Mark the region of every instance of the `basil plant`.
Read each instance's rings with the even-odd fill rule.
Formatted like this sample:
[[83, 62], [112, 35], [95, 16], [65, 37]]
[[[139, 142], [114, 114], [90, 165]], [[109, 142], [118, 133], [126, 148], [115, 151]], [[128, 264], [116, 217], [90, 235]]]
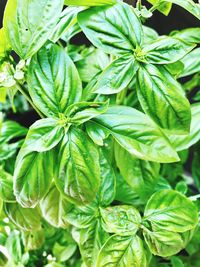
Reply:
[[[0, 266], [23, 267], [45, 266], [52, 267], [198, 267], [200, 259], [199, 199], [200, 179], [200, 27], [172, 31], [169, 35], [161, 35], [145, 24], [156, 10], [167, 16], [173, 5], [178, 5], [190, 13], [196, 20], [200, 20], [200, 4], [192, 0], [148, 0], [150, 5], [146, 6], [139, 0], [133, 6], [120, 0], [8, 0], [4, 14], [3, 26], [0, 30], [0, 228]], [[75, 45], [73, 37], [83, 32], [90, 45]]]

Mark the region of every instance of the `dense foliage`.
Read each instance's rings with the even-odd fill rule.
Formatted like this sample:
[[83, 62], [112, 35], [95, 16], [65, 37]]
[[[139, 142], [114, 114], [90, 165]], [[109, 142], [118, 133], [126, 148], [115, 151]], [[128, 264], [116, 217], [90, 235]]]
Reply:
[[[94, 267], [200, 267], [200, 231], [198, 227], [200, 179], [200, 76], [200, 27], [173, 31], [167, 36], [159, 36], [157, 32], [144, 25], [157, 9], [167, 16], [173, 4], [179, 5], [200, 20], [200, 5], [190, 0], [148, 0], [153, 5], [149, 10], [138, 0], [135, 8], [122, 1], [110, 0], [8, 0], [4, 16], [3, 27], [0, 31], [0, 218], [0, 266]], [[29, 116], [32, 112], [37, 112], [38, 118], [29, 129], [18, 122], [10, 120], [10, 116], [13, 112], [17, 113], [16, 118]], [[92, 45], [73, 45], [73, 37], [82, 31]]]

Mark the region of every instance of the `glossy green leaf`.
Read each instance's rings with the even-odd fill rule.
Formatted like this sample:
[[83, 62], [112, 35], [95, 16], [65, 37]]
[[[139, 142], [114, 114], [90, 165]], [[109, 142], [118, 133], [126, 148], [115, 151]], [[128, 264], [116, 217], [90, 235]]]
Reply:
[[177, 155], [171, 146], [168, 140], [164, 135], [160, 129], [144, 114], [132, 108], [123, 106], [113, 106], [109, 107], [107, 112], [95, 118], [94, 120], [98, 125], [98, 127], [101, 127], [111, 134], [119, 144], [127, 150], [131, 154], [141, 159], [160, 162], [169, 162], [178, 161]]
[[96, 49], [93, 47], [88, 47], [90, 48], [85, 48], [81, 53], [82, 58], [76, 62], [76, 66], [77, 68], [82, 81], [87, 83], [91, 81], [96, 75], [100, 73], [109, 65], [110, 61], [108, 55], [101, 50], [100, 49]]
[[105, 94], [114, 94], [119, 92], [126, 88], [130, 83], [138, 69], [138, 65], [134, 58], [134, 56], [130, 54], [127, 54], [117, 59], [110, 64], [103, 72], [99, 77], [98, 81], [94, 89], [94, 93]]
[[0, 197], [3, 201], [8, 202], [14, 202], [16, 201], [13, 190], [13, 179], [11, 175], [5, 171], [0, 167]]
[[83, 229], [88, 228], [92, 223], [95, 219], [95, 218], [98, 213], [98, 207], [96, 202], [92, 202], [91, 204], [87, 205], [78, 206], [74, 206], [66, 213], [65, 218], [69, 223], [70, 224], [78, 228]]
[[178, 31], [173, 31], [169, 34], [173, 37], [183, 40], [188, 43], [191, 43], [196, 44], [200, 43], [200, 27], [196, 27], [192, 28], [188, 28]]
[[93, 121], [91, 123], [90, 121], [86, 123], [86, 129], [87, 133], [93, 141], [96, 144], [100, 146], [102, 146], [104, 145], [104, 141], [109, 135], [108, 131], [105, 129], [101, 128], [101, 126]]
[[22, 148], [18, 155], [14, 173], [14, 191], [17, 201], [24, 207], [35, 207], [48, 191], [52, 180], [54, 176], [54, 164], [53, 159], [54, 156], [52, 151], [49, 151], [40, 153], [36, 152], [29, 152]]
[[191, 117], [191, 113], [189, 101], [187, 99], [184, 95], [183, 91], [180, 85], [171, 75], [165, 68], [160, 66], [159, 68], [153, 65], [149, 64], [148, 65], [144, 65], [139, 68], [137, 78], [137, 91], [139, 100], [144, 110], [158, 125], [164, 129], [167, 129], [175, 133], [180, 134], [188, 133], [190, 128]]
[[81, 82], [77, 71], [75, 65], [63, 49], [56, 45], [52, 45], [41, 48], [39, 51], [31, 60], [28, 72], [28, 80], [29, 92], [37, 108], [43, 112], [46, 116], [57, 117], [62, 113], [66, 113], [65, 112], [68, 106], [76, 102], [80, 101], [81, 96], [82, 92]]
[[157, 184], [159, 177], [160, 164], [155, 162], [150, 162], [142, 160], [139, 159], [133, 156], [129, 153], [126, 150], [116, 143], [115, 146], [115, 156], [116, 162], [121, 174], [128, 184], [132, 187], [134, 191], [138, 196], [142, 202], [144, 202], [154, 193], [156, 184]]
[[159, 37], [158, 33], [153, 29], [147, 26], [143, 25], [142, 28], [143, 28], [144, 36], [144, 44], [148, 44], [158, 39]]
[[51, 225], [57, 228], [65, 228], [69, 225], [68, 224], [65, 219], [65, 215], [71, 208], [71, 204], [64, 198], [63, 197], [54, 184], [53, 184], [48, 192], [45, 196], [40, 202], [40, 208], [42, 212], [43, 218]]
[[60, 145], [58, 156], [59, 161], [56, 163], [58, 171], [57, 176], [55, 179], [56, 184], [64, 196], [73, 202], [82, 204], [87, 202], [91, 202], [95, 198], [99, 188], [100, 182], [99, 154], [96, 146], [90, 139], [82, 130], [76, 128], [72, 128], [64, 137]]
[[33, 0], [29, 1], [23, 0], [9, 0], [6, 7], [4, 18], [4, 26], [6, 33], [12, 48], [21, 58], [25, 59], [29, 58], [39, 50], [44, 44], [50, 36], [52, 31], [56, 24], [58, 20], [63, 7], [63, 0], [52, 1], [50, 0], [41, 1]]
[[107, 232], [117, 234], [121, 236], [128, 236], [133, 235], [136, 233], [140, 226], [141, 222], [141, 217], [137, 209], [136, 209], [132, 206], [120, 205], [122, 206], [117, 206], [105, 208], [101, 208], [100, 211], [102, 217], [103, 227]]
[[62, 35], [64, 35], [70, 31], [70, 28], [74, 26], [77, 22], [77, 14], [84, 8], [80, 7], [68, 7], [63, 10], [55, 27], [52, 35], [49, 39], [53, 42], [56, 43], [61, 37], [62, 39]]
[[0, 133], [0, 144], [2, 144], [6, 142], [10, 142], [13, 139], [25, 136], [27, 132], [27, 129], [16, 122], [7, 120], [9, 121], [3, 122], [2, 127]]
[[106, 266], [115, 267], [146, 267], [148, 266], [144, 248], [142, 240], [136, 235], [137, 236], [124, 236], [112, 235], [108, 240], [102, 248], [99, 254], [97, 261], [97, 267], [108, 267]]
[[90, 41], [97, 47], [101, 49], [107, 53], [115, 54], [119, 55], [126, 54], [134, 49], [141, 44], [142, 40], [142, 30], [140, 22], [135, 13], [133, 8], [126, 4], [121, 2], [109, 7], [97, 7], [88, 9], [79, 13], [78, 16], [78, 21], [82, 30]]
[[95, 6], [110, 5], [114, 4], [118, 1], [116, 0], [65, 0], [65, 4], [68, 5], [86, 6]]
[[146, 229], [144, 229], [143, 233], [145, 241], [147, 244], [151, 252], [155, 255], [157, 255], [163, 257], [168, 257], [176, 254], [181, 251], [184, 247], [184, 243], [180, 234], [175, 232], [167, 231], [164, 229], [159, 229], [159, 228], [154, 231], [150, 231]]
[[104, 102], [79, 102], [72, 105], [66, 110], [67, 120], [71, 123], [78, 125], [82, 124], [96, 117], [101, 114], [105, 113], [107, 111], [109, 103], [108, 101]]
[[64, 246], [59, 244], [60, 243], [55, 243], [54, 247], [53, 248], [53, 254], [56, 258], [57, 261], [62, 262], [69, 260], [73, 255], [75, 252], [77, 248], [77, 247], [76, 243], [66, 244]]
[[170, 64], [175, 62], [181, 59], [182, 58], [192, 50], [195, 46], [194, 44], [188, 43], [179, 39], [174, 38], [170, 37], [160, 37], [155, 41], [147, 45], [143, 48], [143, 52], [146, 56], [146, 58], [149, 63], [156, 64]]
[[105, 232], [102, 227], [99, 219], [95, 219], [87, 229], [81, 229], [80, 232], [80, 238], [79, 247], [83, 260], [86, 265], [86, 266], [91, 267], [96, 266], [96, 262], [98, 254], [101, 248], [106, 241], [109, 237], [108, 233]]
[[184, 68], [183, 72], [178, 76], [180, 77], [184, 77], [195, 74], [200, 72], [200, 61], [199, 57], [200, 53], [200, 48], [197, 48], [192, 51], [192, 52], [187, 55], [182, 59], [182, 63], [184, 64]]
[[190, 133], [187, 135], [182, 136], [178, 135], [172, 135], [169, 137], [171, 142], [178, 152], [179, 151], [187, 149], [196, 143], [200, 140], [200, 126], [199, 122], [200, 114], [200, 104], [198, 103], [191, 105], [192, 116], [192, 120], [191, 124]]
[[30, 151], [43, 152], [48, 151], [55, 147], [60, 141], [63, 138], [64, 134], [64, 129], [62, 123], [57, 119], [46, 118], [37, 121], [30, 127], [24, 143], [23, 146], [23, 150]]
[[181, 0], [158, 0], [158, 1], [161, 5], [168, 2], [169, 3], [175, 4], [185, 9], [198, 19], [200, 19], [200, 3], [196, 3], [192, 0], [183, 0], [185, 1]]
[[38, 230], [41, 228], [40, 215], [40, 214], [37, 208], [32, 209], [28, 208], [24, 208], [22, 207], [17, 203], [6, 203], [5, 206], [5, 211], [8, 217], [19, 229], [27, 231]]
[[198, 221], [198, 214], [196, 206], [188, 198], [181, 194], [175, 191], [171, 190], [160, 190], [153, 195], [149, 200], [145, 208], [144, 215], [144, 222], [150, 223], [154, 227], [158, 227], [167, 231], [177, 232], [181, 233], [193, 229], [197, 225]]
[[108, 154], [109, 153], [106, 153], [105, 149], [102, 148], [100, 151], [100, 164], [101, 178], [101, 182], [97, 198], [98, 198], [98, 202], [99, 202], [101, 206], [108, 206], [114, 200], [116, 191], [116, 178], [114, 169], [112, 165], [112, 162], [110, 162], [110, 158]]
[[153, 5], [157, 6], [157, 4], [159, 4], [158, 7], [157, 9], [162, 13], [167, 16], [169, 13], [172, 7], [172, 3], [164, 3], [160, 4], [159, 5], [160, 0], [146, 0]]

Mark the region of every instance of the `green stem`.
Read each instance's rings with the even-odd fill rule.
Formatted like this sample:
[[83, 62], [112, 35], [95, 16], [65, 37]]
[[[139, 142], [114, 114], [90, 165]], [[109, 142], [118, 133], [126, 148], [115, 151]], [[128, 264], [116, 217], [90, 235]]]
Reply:
[[23, 85], [18, 82], [17, 83], [17, 87], [20, 92], [26, 99], [29, 103], [31, 105], [41, 118], [44, 118], [44, 116], [38, 109], [35, 105], [30, 97], [26, 92]]

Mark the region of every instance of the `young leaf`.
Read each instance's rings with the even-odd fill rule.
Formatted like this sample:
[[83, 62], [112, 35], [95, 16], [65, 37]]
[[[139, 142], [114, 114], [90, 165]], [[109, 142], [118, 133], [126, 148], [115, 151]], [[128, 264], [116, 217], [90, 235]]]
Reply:
[[45, 195], [48, 191], [52, 180], [54, 175], [54, 163], [53, 159], [54, 156], [52, 151], [42, 152], [43, 153], [33, 152], [29, 152], [22, 148], [18, 155], [14, 173], [14, 191], [17, 201], [24, 207], [35, 207], [38, 203]]
[[87, 133], [91, 139], [92, 139], [94, 143], [100, 146], [102, 146], [104, 145], [104, 141], [109, 135], [108, 131], [105, 129], [104, 129], [98, 124], [93, 121], [92, 122], [88, 121], [86, 124], [86, 129]]
[[41, 228], [40, 216], [39, 212], [37, 208], [31, 209], [27, 208], [23, 208], [17, 203], [6, 203], [5, 206], [5, 211], [8, 217], [19, 229], [27, 231], [38, 230]]
[[47, 116], [58, 117], [60, 113], [65, 113], [68, 106], [76, 102], [80, 101], [82, 92], [82, 88], [80, 79], [77, 71], [75, 65], [63, 49], [56, 45], [51, 45], [41, 48], [39, 51], [32, 59], [29, 66], [28, 75], [28, 80], [29, 92], [37, 108], [43, 112]]
[[63, 0], [52, 1], [50, 0], [39, 1], [35, 0], [28, 1], [24, 0], [9, 0], [7, 4], [4, 16], [4, 27], [11, 46], [16, 53], [22, 58], [25, 59], [29, 58], [39, 50], [44, 44], [47, 40], [56, 24], [58, 20], [63, 7]]
[[86, 6], [95, 6], [110, 5], [114, 4], [118, 1], [116, 0], [65, 0], [65, 4], [68, 5]]
[[48, 192], [45, 196], [40, 202], [40, 206], [42, 213], [44, 219], [51, 225], [57, 228], [65, 228], [69, 225], [68, 224], [64, 218], [66, 213], [70, 210], [72, 205], [64, 198], [62, 196], [54, 184], [53, 184]]
[[110, 64], [103, 72], [99, 77], [98, 81], [94, 89], [94, 93], [105, 94], [114, 94], [119, 92], [126, 88], [130, 83], [138, 69], [138, 65], [134, 58], [134, 56], [130, 54], [127, 54], [117, 59]]
[[148, 265], [145, 251], [142, 240], [136, 235], [137, 236], [122, 236], [114, 235], [110, 237], [102, 248], [100, 252], [98, 257], [96, 266], [99, 267], [107, 267], [108, 265], [111, 267], [128, 267], [126, 266], [138, 267], [142, 266], [143, 267], [147, 267]]
[[165, 68], [160, 66], [159, 68], [153, 65], [149, 64], [148, 65], [144, 65], [139, 68], [137, 76], [137, 91], [139, 100], [144, 110], [158, 125], [164, 129], [168, 129], [176, 134], [186, 134], [189, 132], [191, 119], [191, 114], [189, 101], [187, 99], [184, 95], [183, 91], [179, 83], [175, 81], [171, 75]]
[[158, 227], [167, 231], [177, 232], [181, 233], [193, 229], [197, 225], [198, 221], [198, 212], [196, 206], [188, 198], [181, 194], [176, 191], [170, 190], [160, 190], [153, 195], [149, 200], [145, 208], [144, 215], [144, 222], [148, 222], [154, 227]]
[[135, 109], [129, 107], [121, 106], [113, 106], [108, 108], [107, 112], [95, 118], [94, 121], [97, 125], [97, 127], [101, 127], [105, 131], [110, 133], [119, 144], [127, 150], [131, 154], [141, 159], [160, 162], [168, 162], [179, 161], [176, 152], [172, 148], [168, 140], [159, 128], [144, 114]]
[[107, 111], [109, 103], [108, 101], [104, 102], [79, 102], [72, 105], [67, 108], [66, 112], [67, 118], [71, 124], [72, 123], [78, 125], [82, 124], [96, 117], [101, 114], [105, 113]]
[[101, 248], [106, 241], [109, 237], [108, 233], [105, 232], [102, 227], [99, 219], [95, 219], [87, 229], [81, 229], [80, 232], [80, 238], [79, 247], [84, 263], [85, 261], [86, 266], [91, 267], [96, 266], [96, 262], [98, 254]]
[[[172, 3], [165, 3], [159, 4], [160, 0], [147, 0], [148, 2], [157, 7], [158, 10], [162, 13], [167, 16], [171, 10], [172, 6]], [[158, 8], [157, 6], [158, 4]]]
[[52, 36], [49, 38], [52, 42], [56, 43], [62, 36], [63, 35], [65, 35], [70, 29], [72, 27], [77, 23], [77, 13], [84, 9], [81, 7], [66, 7], [61, 14], [58, 22], [55, 28], [54, 29]]
[[121, 236], [128, 236], [133, 235], [136, 233], [140, 226], [141, 221], [141, 217], [137, 209], [136, 210], [133, 206], [129, 206], [121, 205], [122, 206], [117, 206], [105, 208], [101, 208], [100, 211], [102, 217], [103, 227], [107, 232], [117, 234]]
[[133, 156], [124, 149], [119, 145], [115, 142], [115, 156], [116, 162], [121, 174], [128, 184], [132, 187], [134, 191], [139, 197], [142, 202], [144, 202], [154, 193], [156, 184], [157, 184], [159, 177], [160, 164], [155, 162], [150, 162], [142, 160], [139, 159]]
[[177, 151], [181, 151], [187, 149], [196, 143], [200, 140], [200, 126], [199, 122], [200, 116], [200, 104], [198, 103], [191, 105], [192, 117], [192, 119], [190, 133], [187, 135], [182, 136], [178, 135], [172, 135], [170, 136], [170, 140], [173, 146], [176, 150]]
[[99, 188], [100, 182], [99, 154], [97, 149], [95, 145], [83, 131], [76, 128], [72, 128], [64, 137], [59, 148], [58, 158], [59, 160], [57, 169], [58, 173], [55, 182], [59, 189], [63, 194], [67, 198], [71, 201], [77, 203], [82, 204], [87, 202], [91, 202], [96, 196], [96, 194]]
[[45, 118], [37, 121], [30, 127], [24, 143], [23, 146], [23, 150], [30, 151], [43, 152], [48, 151], [55, 147], [60, 141], [63, 137], [64, 133], [64, 129], [62, 125], [59, 121], [58, 119], [49, 118]]
[[132, 53], [135, 48], [141, 44], [142, 40], [142, 28], [140, 22], [135, 13], [133, 8], [126, 4], [120, 2], [113, 6], [99, 7], [91, 8], [81, 12], [78, 15], [78, 21], [81, 28], [89, 40], [97, 47], [108, 53], [120, 55]]
[[155, 41], [143, 47], [143, 53], [145, 53], [147, 61], [150, 63], [155, 64], [170, 64], [175, 62], [181, 59], [182, 58], [192, 50], [195, 46], [194, 44], [188, 43], [179, 39], [174, 38], [170, 37], [160, 37]]

